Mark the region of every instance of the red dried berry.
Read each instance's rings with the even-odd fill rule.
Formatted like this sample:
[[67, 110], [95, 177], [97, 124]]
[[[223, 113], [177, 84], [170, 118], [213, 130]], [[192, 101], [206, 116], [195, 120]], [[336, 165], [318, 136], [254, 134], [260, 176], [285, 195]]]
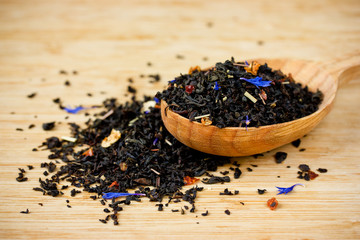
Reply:
[[192, 85], [187, 85], [185, 88], [186, 93], [190, 94], [194, 91], [195, 87]]

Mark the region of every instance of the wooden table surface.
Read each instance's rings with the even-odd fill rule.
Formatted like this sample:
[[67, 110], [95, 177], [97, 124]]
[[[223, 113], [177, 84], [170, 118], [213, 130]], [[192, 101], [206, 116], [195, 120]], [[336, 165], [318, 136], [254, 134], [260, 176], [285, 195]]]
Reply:
[[[100, 104], [106, 97], [116, 97], [124, 103], [129, 77], [133, 78], [140, 99], [143, 94], [153, 94], [165, 87], [167, 82], [193, 65], [205, 67], [234, 56], [238, 60], [257, 57], [274, 58], [293, 58], [327, 62], [360, 49], [360, 1], [287, 1], [196, 1], [192, 0], [128, 1], [103, 0], [99, 1], [54, 1], [36, 0], [32, 1], [0, 0], [0, 7], [0, 209], [0, 239], [360, 239], [360, 233], [360, 112], [360, 77], [356, 76], [338, 92], [334, 108], [318, 127], [302, 139], [300, 148], [307, 148], [303, 152], [289, 144], [255, 159], [251, 157], [238, 158], [243, 174], [241, 178], [224, 185], [205, 186], [205, 191], [199, 194], [196, 213], [181, 215], [170, 211], [185, 204], [174, 204], [160, 212], [147, 200], [125, 208], [119, 215], [119, 226], [99, 223], [98, 219], [104, 217], [103, 206], [89, 198], [89, 194], [83, 193], [72, 198], [67, 191], [64, 196], [55, 198], [43, 196], [34, 190], [43, 171], [39, 165], [47, 159], [48, 151], [31, 152], [46, 138], [52, 136], [69, 136], [68, 122], [83, 123], [87, 118], [84, 114], [70, 115], [59, 109], [51, 100], [59, 96], [67, 106]], [[276, 186], [289, 186], [295, 183], [304, 183], [306, 188], [298, 187], [290, 195], [277, 195], [280, 205], [276, 211], [270, 211], [266, 206], [266, 200], [276, 195]], [[328, 172], [309, 182], [297, 178], [298, 164], [309, 164], [312, 169], [327, 168]], [[26, 165], [34, 165], [34, 169], [26, 173], [29, 181], [22, 183], [15, 181], [19, 167], [26, 169]], [[286, 151], [289, 157], [281, 164], [276, 164], [273, 157], [275, 151]], [[43, 131], [40, 124], [51, 121], [63, 122], [52, 131]], [[149, 79], [139, 76], [158, 73], [162, 76], [160, 83], [149, 83]], [[241, 191], [237, 196], [218, 196], [225, 188]], [[267, 188], [265, 195], [258, 195], [257, 188]], [[246, 170], [251, 164], [259, 165], [251, 173]], [[27, 95], [35, 92], [36, 96], [30, 100]], [[28, 207], [30, 214], [19, 214]], [[224, 212], [227, 208], [232, 212], [228, 217]], [[201, 214], [207, 210], [210, 214], [204, 218]], [[63, 85], [66, 80], [71, 81], [71, 86]], [[68, 198], [72, 208], [66, 208]], [[36, 124], [34, 128], [28, 129], [29, 124]], [[68, 75], [58, 73], [64, 69]], [[15, 131], [20, 127], [25, 131]], [[71, 74], [74, 69], [78, 75]]]

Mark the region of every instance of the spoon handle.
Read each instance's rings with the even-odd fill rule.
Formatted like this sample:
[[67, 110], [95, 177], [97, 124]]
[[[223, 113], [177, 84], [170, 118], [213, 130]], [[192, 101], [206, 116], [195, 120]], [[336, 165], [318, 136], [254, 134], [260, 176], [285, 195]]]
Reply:
[[342, 87], [343, 86], [350, 81], [350, 80], [360, 76], [360, 51], [356, 51], [353, 53], [344, 55], [326, 63], [322, 66], [325, 69], [336, 79], [338, 80], [338, 87]]

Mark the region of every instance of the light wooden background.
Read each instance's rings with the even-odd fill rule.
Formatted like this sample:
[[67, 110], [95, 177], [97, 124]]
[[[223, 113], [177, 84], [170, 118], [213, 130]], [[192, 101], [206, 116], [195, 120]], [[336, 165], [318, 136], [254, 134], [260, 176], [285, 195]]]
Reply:
[[[38, 165], [47, 159], [48, 151], [32, 152], [46, 137], [69, 135], [67, 122], [82, 123], [87, 119], [83, 113], [64, 119], [67, 114], [57, 108], [52, 99], [60, 96], [65, 105], [98, 104], [107, 97], [117, 97], [121, 102], [126, 100], [127, 78], [132, 77], [139, 96], [156, 93], [170, 80], [193, 65], [208, 66], [233, 56], [238, 60], [259, 57], [274, 58], [285, 57], [325, 62], [360, 49], [360, 1], [287, 1], [199, 1], [189, 0], [167, 1], [118, 1], [112, 0], [90, 1], [0, 0], [0, 7], [0, 239], [360, 239], [360, 170], [359, 166], [360, 114], [360, 78], [356, 77], [339, 91], [333, 110], [315, 130], [302, 139], [301, 147], [307, 149], [303, 153], [289, 144], [278, 149], [289, 153], [284, 164], [275, 164], [273, 157], [275, 150], [258, 159], [247, 157], [237, 159], [244, 173], [241, 178], [224, 185], [216, 185], [199, 194], [196, 213], [181, 215], [170, 211], [185, 204], [174, 204], [160, 213], [147, 200], [129, 207], [119, 214], [119, 226], [99, 223], [98, 219], [104, 217], [103, 207], [96, 201], [89, 200], [89, 194], [80, 194], [73, 198], [67, 194], [59, 198], [46, 197], [32, 190], [43, 170]], [[280, 204], [276, 211], [269, 211], [265, 202], [276, 194], [275, 186], [289, 186], [298, 182], [306, 184], [306, 188], [298, 187], [291, 194], [277, 196]], [[307, 163], [314, 170], [320, 167], [326, 168], [330, 171], [309, 182], [297, 179], [297, 165]], [[19, 168], [29, 164], [35, 165], [35, 169], [27, 172], [28, 182], [20, 183], [15, 181]], [[158, 73], [163, 77], [160, 83], [152, 84], [138, 75]], [[46, 132], [41, 129], [42, 122], [59, 121], [54, 131]], [[226, 188], [241, 191], [238, 196], [219, 196], [219, 192]], [[79, 75], [58, 75], [61, 69], [68, 71], [77, 70]], [[257, 188], [265, 188], [269, 191], [263, 195], [257, 194]], [[252, 173], [245, 170], [251, 164], [258, 164]], [[34, 91], [38, 94], [30, 100], [26, 96]], [[18, 213], [27, 208], [32, 212], [27, 215]], [[211, 213], [206, 218], [200, 215], [207, 210]], [[70, 88], [63, 85], [67, 79], [71, 82]], [[71, 209], [66, 207], [66, 199], [70, 200]], [[32, 129], [27, 129], [32, 122], [37, 126]], [[224, 213], [227, 208], [231, 211], [230, 217]], [[184, 59], [175, 58], [179, 53]], [[23, 127], [23, 133], [16, 130]]]

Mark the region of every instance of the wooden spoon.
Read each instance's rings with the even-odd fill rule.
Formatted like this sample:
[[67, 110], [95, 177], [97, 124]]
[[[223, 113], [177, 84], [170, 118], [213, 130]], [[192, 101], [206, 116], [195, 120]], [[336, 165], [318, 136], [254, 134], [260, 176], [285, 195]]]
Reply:
[[177, 139], [184, 144], [194, 149], [211, 154], [225, 156], [246, 156], [265, 152], [291, 142], [302, 137], [314, 128], [329, 112], [333, 105], [337, 89], [356, 75], [360, 75], [360, 54], [357, 52], [351, 56], [347, 56], [343, 58], [334, 60], [326, 64], [299, 60], [283, 59], [254, 59], [261, 64], [267, 63], [272, 69], [279, 69], [286, 74], [291, 73], [295, 81], [308, 86], [310, 90], [315, 91], [318, 89], [322, 91], [324, 95], [324, 99], [318, 110], [312, 114], [302, 118], [293, 121], [277, 124], [258, 127], [248, 127], [247, 130], [243, 127], [228, 127], [221, 129], [215, 126], [205, 126], [197, 122], [192, 122], [168, 109], [166, 101], [161, 101], [161, 113], [164, 124], [168, 131]]

